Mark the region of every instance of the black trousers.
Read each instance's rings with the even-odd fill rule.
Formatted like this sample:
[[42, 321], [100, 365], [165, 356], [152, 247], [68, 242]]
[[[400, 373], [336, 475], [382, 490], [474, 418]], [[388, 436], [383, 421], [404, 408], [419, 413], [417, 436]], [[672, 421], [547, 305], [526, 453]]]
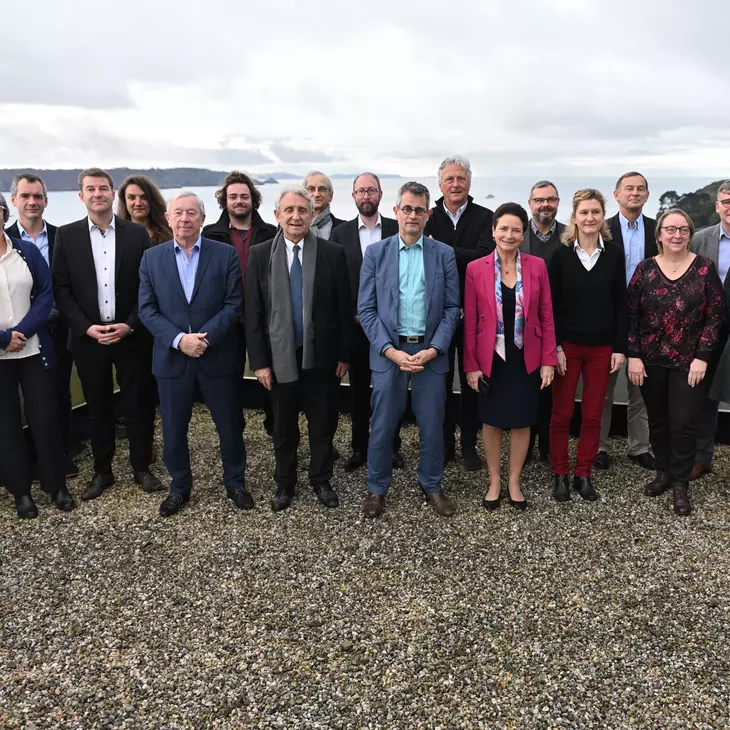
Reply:
[[[461, 434], [460, 439], [462, 451], [465, 447], [475, 447], [478, 433], [481, 429], [477, 412], [477, 392], [468, 386], [463, 364], [463, 318], [461, 318], [456, 328], [448, 354], [450, 367], [446, 383], [446, 406], [444, 424], [444, 443], [447, 448], [455, 445], [455, 426], [459, 424]], [[455, 356], [458, 350], [458, 361], [460, 388], [460, 395], [453, 393], [454, 370]]]
[[[353, 452], [362, 452], [367, 453], [369, 440], [370, 421], [372, 413], [371, 404], [371, 371], [369, 365], [369, 356], [370, 344], [361, 327], [358, 323], [353, 330], [352, 353], [349, 376], [351, 407], [352, 431], [351, 443]], [[401, 444], [400, 433], [401, 423], [399, 423], [393, 446], [394, 453], [398, 452]]]
[[[269, 436], [273, 436], [273, 427], [274, 421], [273, 412], [270, 394], [264, 387], [257, 383], [257, 387], [261, 388], [264, 416], [264, 427], [266, 432]], [[237, 325], [239, 348], [239, 354], [241, 366], [241, 378], [243, 378], [246, 362], [246, 347], [245, 328], [243, 323], [239, 322]], [[250, 408], [245, 399], [244, 394], [244, 388], [241, 386], [241, 400], [243, 409]]]
[[274, 418], [273, 440], [275, 453], [275, 471], [274, 476], [277, 486], [293, 490], [297, 482], [297, 452], [300, 439], [299, 415], [302, 410], [307, 418], [310, 450], [309, 481], [313, 485], [331, 481], [333, 470], [332, 445], [332, 400], [337, 398], [339, 380], [334, 374], [321, 369], [305, 370], [301, 368], [301, 347], [298, 351], [299, 379], [293, 383], [273, 383], [271, 394]]
[[691, 473], [695, 457], [698, 422], [703, 406], [706, 400], [710, 382], [706, 376], [694, 389], [688, 385], [688, 368], [670, 368], [646, 365], [647, 376], [640, 390], [647, 409], [651, 445], [661, 470], [667, 472], [673, 481], [687, 481]]
[[119, 400], [119, 411], [127, 427], [130, 461], [133, 471], [147, 471], [151, 462], [155, 414], [154, 381], [151, 371], [151, 356], [152, 340], [146, 332], [137, 331], [113, 345], [102, 345], [86, 335], [74, 344], [73, 354], [87, 405], [91, 436], [90, 441], [94, 462], [94, 473], [109, 474], [112, 470], [112, 463], [116, 447], [115, 432], [113, 367], [116, 372], [117, 383], [120, 389]]
[[537, 438], [539, 438], [539, 450], [540, 454], [549, 457], [550, 447], [550, 426], [552, 410], [552, 385], [540, 390], [539, 396], [537, 421], [531, 428], [530, 448], [533, 448]]
[[13, 496], [30, 495], [32, 479], [32, 467], [25, 437], [23, 433], [19, 392], [19, 386], [22, 390], [24, 412], [38, 452], [38, 469], [43, 491], [53, 494], [65, 485], [65, 469], [63, 461], [62, 431], [58, 415], [55, 374], [53, 370], [44, 370], [40, 354], [25, 358], [0, 360], [0, 459], [0, 479]]

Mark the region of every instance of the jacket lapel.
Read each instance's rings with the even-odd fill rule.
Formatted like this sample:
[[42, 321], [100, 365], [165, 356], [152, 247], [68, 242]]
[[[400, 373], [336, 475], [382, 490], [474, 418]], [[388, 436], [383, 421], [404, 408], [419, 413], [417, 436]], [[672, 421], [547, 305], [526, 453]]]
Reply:
[[114, 216], [115, 236], [115, 285], [118, 289], [118, 283], [122, 262], [126, 248], [124, 239], [125, 239], [126, 232], [124, 224], [117, 216]]
[[496, 319], [495, 292], [495, 267], [494, 258], [496, 254], [494, 252], [485, 258], [485, 264], [486, 273], [485, 282], [485, 288], [486, 300]]
[[530, 299], [530, 295], [533, 283], [531, 278], [533, 273], [532, 262], [529, 256], [521, 256], [523, 295], [523, 313], [526, 321], [528, 316]]
[[426, 302], [426, 318], [428, 321], [428, 316], [434, 288], [435, 278], [436, 258], [435, 245], [432, 239], [424, 236], [422, 240], [423, 242], [423, 256]]
[[393, 298], [396, 305], [396, 317], [397, 315], [397, 308], [399, 300], [399, 240], [398, 236], [394, 236], [391, 240], [389, 246], [386, 256], [386, 271], [389, 278]]
[[199, 258], [194, 287], [190, 302], [194, 300], [199, 290], [201, 283], [210, 260], [211, 251], [209, 245], [206, 245], [205, 239], [201, 239]]
[[87, 271], [86, 279], [95, 282], [95, 286], [98, 286], [96, 275], [96, 268], [93, 253], [89, 229], [89, 220], [88, 217], [80, 221], [80, 225], [79, 247], [78, 254], [81, 266]]
[[164, 244], [168, 249], [164, 258], [164, 265], [166, 269], [166, 275], [172, 282], [173, 289], [178, 293], [185, 305], [188, 304], [182, 284], [180, 280], [180, 275], [177, 266], [174, 241]]

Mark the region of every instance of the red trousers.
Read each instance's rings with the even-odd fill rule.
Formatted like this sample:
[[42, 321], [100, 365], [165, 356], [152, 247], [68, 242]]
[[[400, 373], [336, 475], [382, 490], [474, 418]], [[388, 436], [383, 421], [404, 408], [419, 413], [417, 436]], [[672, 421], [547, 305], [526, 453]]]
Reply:
[[574, 409], [576, 392], [579, 379], [583, 375], [582, 405], [581, 410], [582, 418], [574, 471], [574, 476], [589, 477], [599, 447], [602, 412], [610, 375], [610, 364], [613, 346], [591, 346], [577, 345], [564, 341], [562, 345], [567, 361], [567, 369], [564, 376], [556, 375], [552, 385], [553, 399], [550, 434], [550, 460], [553, 473], [557, 475], [567, 475], [570, 471], [568, 448], [570, 424]]

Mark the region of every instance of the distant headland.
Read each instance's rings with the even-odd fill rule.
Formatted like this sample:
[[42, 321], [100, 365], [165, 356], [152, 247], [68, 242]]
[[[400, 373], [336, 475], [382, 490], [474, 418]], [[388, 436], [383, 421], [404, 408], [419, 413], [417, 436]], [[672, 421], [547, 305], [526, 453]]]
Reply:
[[698, 230], [719, 223], [719, 217], [715, 205], [719, 187], [725, 180], [718, 180], [696, 191], [680, 195], [675, 191], [667, 191], [661, 195], [660, 200], [659, 214], [673, 208], [679, 208], [689, 215]]
[[[161, 189], [219, 186], [227, 171], [182, 167], [180, 168], [153, 168], [149, 169], [111, 168], [107, 170], [114, 181], [115, 185], [119, 185], [128, 175], [145, 175], [154, 181]], [[78, 186], [78, 179], [81, 169], [43, 169], [20, 168], [16, 169], [0, 169], [0, 190], [10, 191], [12, 179], [20, 173], [29, 172], [39, 175], [45, 182], [49, 191], [61, 191], [76, 190]], [[254, 177], [254, 184], [259, 185], [275, 184], [284, 180], [301, 180], [303, 175], [277, 171], [260, 177]], [[354, 177], [354, 174], [336, 174], [329, 176], [334, 179]], [[384, 174], [382, 178], [396, 178], [400, 176]]]

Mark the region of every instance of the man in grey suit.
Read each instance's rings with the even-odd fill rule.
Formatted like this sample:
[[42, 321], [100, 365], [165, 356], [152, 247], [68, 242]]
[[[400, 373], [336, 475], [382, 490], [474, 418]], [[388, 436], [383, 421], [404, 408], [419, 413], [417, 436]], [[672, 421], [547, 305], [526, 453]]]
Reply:
[[[699, 231], [692, 240], [691, 250], [712, 260], [717, 268], [720, 279], [723, 285], [730, 269], [730, 180], [725, 180], [718, 189], [716, 201], [716, 210], [720, 218], [719, 223]], [[717, 423], [718, 402], [707, 398], [698, 426], [696, 457], [690, 480], [695, 480], [712, 471], [712, 461], [714, 454], [714, 439]], [[723, 349], [719, 346], [709, 364], [707, 377], [711, 378], [717, 365], [718, 359]]]

